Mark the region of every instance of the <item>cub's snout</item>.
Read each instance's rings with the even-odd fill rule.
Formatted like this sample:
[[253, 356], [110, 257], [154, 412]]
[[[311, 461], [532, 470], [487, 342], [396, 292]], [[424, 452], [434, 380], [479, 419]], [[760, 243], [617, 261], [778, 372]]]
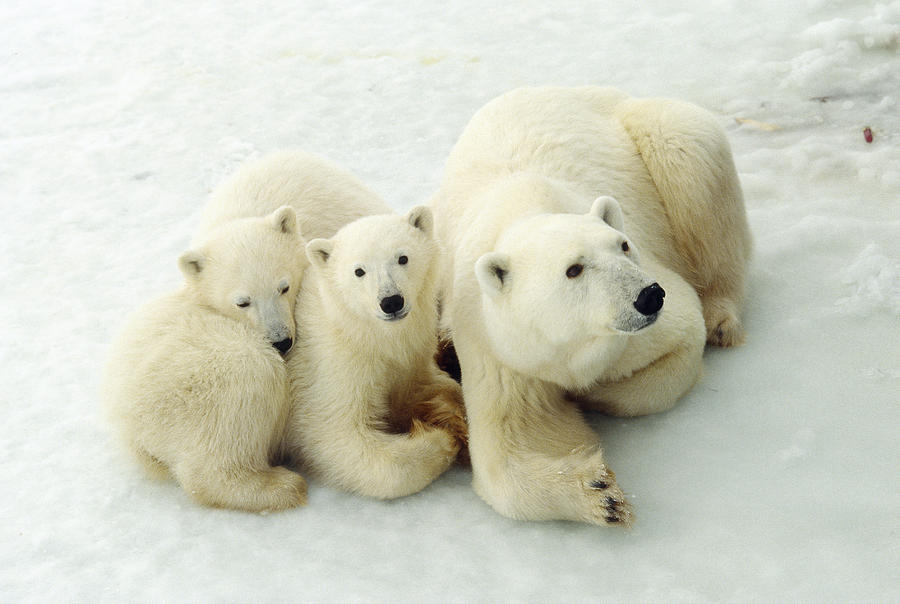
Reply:
[[394, 314], [403, 308], [405, 301], [402, 295], [393, 295], [382, 298], [380, 302], [380, 307], [383, 312], [387, 314]]
[[283, 356], [292, 348], [293, 340], [289, 337], [273, 343], [272, 344], [279, 352]]

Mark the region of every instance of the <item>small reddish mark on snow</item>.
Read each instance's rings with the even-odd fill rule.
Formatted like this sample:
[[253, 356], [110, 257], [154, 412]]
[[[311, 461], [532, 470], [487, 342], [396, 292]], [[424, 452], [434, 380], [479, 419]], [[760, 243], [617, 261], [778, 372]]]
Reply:
[[866, 126], [863, 130], [864, 140], [865, 138], [866, 143], [872, 143], [874, 139], [874, 136], [871, 128]]

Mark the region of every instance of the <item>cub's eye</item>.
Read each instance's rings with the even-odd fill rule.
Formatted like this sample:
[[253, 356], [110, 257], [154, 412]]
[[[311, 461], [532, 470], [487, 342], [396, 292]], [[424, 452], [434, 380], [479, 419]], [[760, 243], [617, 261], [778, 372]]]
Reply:
[[566, 276], [570, 279], [578, 277], [582, 272], [584, 268], [582, 264], [572, 264], [566, 271]]
[[627, 253], [630, 249], [629, 244], [628, 245], [627, 241], [623, 241], [621, 245], [621, 247], [622, 251]]
[[250, 301], [248, 300], [241, 300], [237, 302], [236, 301], [236, 305], [241, 308], [246, 308], [250, 306]]
[[288, 285], [286, 285], [281, 288], [280, 292], [282, 295], [288, 293], [289, 289], [290, 291], [290, 286]]
[[362, 277], [365, 275], [365, 271], [361, 268], [357, 268], [355, 271], [355, 275], [358, 277]]
[[404, 265], [408, 263], [408, 257], [405, 255], [401, 255], [398, 260], [399, 265]]

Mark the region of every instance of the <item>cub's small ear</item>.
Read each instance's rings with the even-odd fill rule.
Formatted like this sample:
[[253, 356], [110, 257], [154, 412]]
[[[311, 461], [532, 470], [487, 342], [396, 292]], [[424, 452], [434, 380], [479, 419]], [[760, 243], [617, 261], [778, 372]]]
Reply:
[[187, 280], [191, 281], [195, 281], [206, 267], [207, 259], [201, 250], [188, 250], [181, 255], [178, 260], [178, 264], [179, 268]]
[[477, 261], [475, 265], [475, 269], [476, 277], [483, 292], [493, 297], [509, 290], [510, 282], [510, 261], [508, 255], [497, 252], [490, 252], [481, 256]]
[[332, 240], [319, 238], [309, 241], [306, 247], [306, 255], [312, 265], [321, 268], [325, 267], [330, 257], [334, 244]]
[[423, 205], [412, 207], [406, 216], [410, 225], [422, 231], [427, 235], [431, 236], [433, 229], [433, 216], [429, 207]]
[[296, 212], [292, 206], [285, 205], [280, 207], [268, 216], [271, 225], [277, 230], [286, 234], [299, 234], [299, 227]]
[[589, 214], [599, 218], [618, 231], [624, 231], [624, 218], [619, 204], [616, 199], [610, 196], [600, 196], [594, 201]]

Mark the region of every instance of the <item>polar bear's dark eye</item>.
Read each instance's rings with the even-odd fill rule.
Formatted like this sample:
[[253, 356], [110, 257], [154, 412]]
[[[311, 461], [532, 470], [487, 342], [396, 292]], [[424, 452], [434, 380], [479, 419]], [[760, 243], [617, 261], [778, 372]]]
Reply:
[[582, 264], [572, 264], [566, 271], [566, 276], [570, 279], [578, 277], [582, 272], [584, 268]]
[[236, 305], [241, 308], [244, 308], [249, 307], [251, 301], [247, 300], [241, 300], [237, 302], [236, 301]]
[[287, 293], [290, 289], [290, 285], [286, 285], [281, 288], [280, 292], [282, 295]]
[[355, 271], [355, 275], [358, 277], [362, 277], [365, 275], [365, 271], [361, 268], [357, 268]]
[[628, 245], [627, 241], [623, 241], [621, 245], [621, 247], [622, 251], [627, 253], [630, 249], [629, 244]]
[[408, 257], [405, 255], [401, 255], [398, 260], [399, 265], [406, 265], [408, 261]]

